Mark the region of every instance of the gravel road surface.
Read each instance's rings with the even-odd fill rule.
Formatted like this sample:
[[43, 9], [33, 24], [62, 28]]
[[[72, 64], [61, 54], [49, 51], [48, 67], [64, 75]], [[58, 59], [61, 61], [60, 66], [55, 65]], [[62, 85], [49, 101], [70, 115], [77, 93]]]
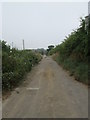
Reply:
[[21, 87], [16, 88], [8, 98], [9, 99], [4, 100], [3, 103], [3, 118], [87, 118], [88, 116], [88, 87], [85, 85], [75, 80], [74, 79], [73, 77], [69, 76], [68, 72], [67, 72], [61, 68], [58, 64], [49, 57], [45, 57], [47, 58], [43, 58], [42, 60], [37, 66], [33, 67], [32, 71], [29, 73], [28, 74], [25, 80], [20, 86]]

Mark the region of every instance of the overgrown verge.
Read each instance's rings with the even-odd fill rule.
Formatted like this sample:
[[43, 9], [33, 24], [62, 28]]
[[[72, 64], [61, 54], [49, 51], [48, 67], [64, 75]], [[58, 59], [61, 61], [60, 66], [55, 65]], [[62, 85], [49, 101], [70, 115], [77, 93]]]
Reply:
[[41, 55], [37, 53], [33, 52], [30, 50], [18, 50], [14, 48], [12, 49], [10, 49], [10, 46], [6, 45], [6, 42], [2, 41], [2, 87], [3, 91], [10, 91], [15, 87], [22, 81], [25, 74], [31, 70], [33, 65], [37, 64], [41, 59]]
[[[90, 81], [88, 79], [88, 70], [89, 72], [88, 66], [89, 62], [88, 64], [88, 59], [90, 58], [88, 43], [90, 41], [88, 41], [90, 37], [90, 24], [89, 25], [87, 29], [85, 29], [85, 20], [83, 19], [82, 18], [80, 26], [77, 30], [73, 32], [67, 37], [66, 38], [62, 43], [54, 48], [53, 51], [51, 51], [52, 54], [54, 59], [62, 66], [63, 66], [63, 68], [69, 71], [70, 71], [70, 75], [74, 75], [76, 80], [77, 80], [86, 84], [89, 84], [90, 86]], [[88, 22], [90, 23], [90, 21]]]
[[62, 61], [62, 57], [61, 59], [60, 56], [54, 55], [53, 58], [56, 62], [62, 66], [62, 67], [70, 72], [70, 76], [74, 76], [76, 80], [82, 82], [86, 84], [88, 84], [88, 64], [83, 62], [79, 62], [71, 59], [72, 58], [68, 58]]

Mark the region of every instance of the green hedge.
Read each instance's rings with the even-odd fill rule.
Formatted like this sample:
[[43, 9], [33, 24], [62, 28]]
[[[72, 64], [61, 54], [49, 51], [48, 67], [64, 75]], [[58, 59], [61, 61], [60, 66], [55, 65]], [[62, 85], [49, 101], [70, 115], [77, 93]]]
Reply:
[[[86, 84], [88, 84], [89, 83], [90, 85], [90, 81], [88, 81], [88, 60], [90, 57], [89, 51], [88, 44], [90, 40], [90, 39], [87, 38], [90, 38], [90, 26], [89, 27], [87, 30], [88, 30], [88, 34], [87, 32], [85, 29], [85, 19], [81, 19], [81, 23], [79, 28], [71, 33], [71, 34], [67, 36], [69, 37], [66, 37], [62, 43], [54, 48], [53, 53], [54, 54], [56, 54], [56, 57], [54, 57], [57, 62], [62, 66], [63, 66], [63, 68], [70, 71], [70, 75], [74, 75], [75, 77], [75, 79], [79, 80], [77, 81], [81, 81]], [[89, 25], [90, 25], [90, 21], [89, 20]]]
[[59, 56], [55, 56], [54, 59], [57, 63], [61, 65], [62, 67], [70, 72], [70, 76], [74, 75], [75, 79], [86, 84], [90, 84], [88, 80], [88, 64], [84, 62], [80, 62], [72, 59], [71, 58], [63, 59], [63, 58]]
[[3, 90], [9, 90], [13, 89], [16, 85], [18, 85], [23, 78], [24, 75], [31, 70], [33, 65], [37, 64], [41, 59], [42, 58], [40, 54], [33, 52], [30, 50], [18, 50], [14, 48], [12, 49], [10, 49], [10, 47], [6, 45], [6, 42], [2, 41], [2, 86]]
[[17, 72], [10, 72], [8, 73], [4, 73], [2, 77], [2, 85], [3, 89], [7, 90], [11, 90], [12, 89], [17, 85], [18, 85], [18, 84], [22, 78], [23, 76], [24, 75]]

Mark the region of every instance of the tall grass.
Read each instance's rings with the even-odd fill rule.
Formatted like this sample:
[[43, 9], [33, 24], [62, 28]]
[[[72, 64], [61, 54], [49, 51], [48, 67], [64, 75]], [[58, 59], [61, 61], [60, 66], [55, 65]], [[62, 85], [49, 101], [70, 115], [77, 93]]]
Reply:
[[53, 57], [55, 61], [65, 69], [69, 71], [70, 72], [70, 76], [72, 76], [72, 74], [75, 78], [77, 80], [86, 84], [88, 84], [88, 64], [84, 62], [79, 62], [70, 58], [64, 59], [58, 55], [57, 57], [57, 55]]

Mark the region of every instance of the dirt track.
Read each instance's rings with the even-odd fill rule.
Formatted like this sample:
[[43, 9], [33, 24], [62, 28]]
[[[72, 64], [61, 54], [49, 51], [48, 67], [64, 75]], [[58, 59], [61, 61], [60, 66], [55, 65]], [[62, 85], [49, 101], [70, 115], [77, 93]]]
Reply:
[[51, 59], [52, 58], [46, 57], [48, 58], [44, 58], [39, 64], [40, 65], [35, 66], [32, 70], [27, 76], [27, 77], [21, 86], [15, 90], [9, 98], [3, 102], [3, 118], [87, 118], [88, 116], [88, 90], [87, 86], [83, 85], [83, 84], [78, 82], [74, 80], [74, 78], [69, 76], [67, 72], [62, 69], [56, 62]]

